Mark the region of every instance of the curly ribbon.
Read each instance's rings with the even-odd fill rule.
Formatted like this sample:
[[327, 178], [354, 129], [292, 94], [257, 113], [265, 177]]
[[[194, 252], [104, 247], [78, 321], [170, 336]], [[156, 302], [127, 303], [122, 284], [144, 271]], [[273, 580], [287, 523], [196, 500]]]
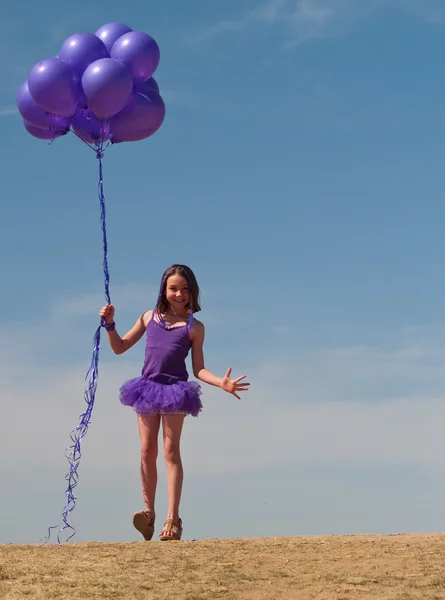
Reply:
[[[93, 350], [91, 363], [85, 378], [85, 384], [84, 399], [87, 405], [85, 410], [80, 416], [79, 424], [70, 434], [72, 444], [66, 449], [65, 455], [69, 463], [69, 471], [65, 478], [68, 483], [65, 494], [67, 500], [61, 516], [62, 523], [48, 528], [48, 534], [45, 539], [45, 543], [50, 540], [51, 530], [60, 527], [56, 540], [61, 544], [60, 537], [63, 531], [68, 529], [72, 532], [65, 541], [69, 541], [77, 532], [68, 520], [70, 513], [74, 510], [77, 499], [74, 494], [74, 490], [78, 484], [79, 477], [78, 470], [81, 457], [81, 442], [87, 432], [94, 406], [99, 372], [98, 368], [101, 339], [101, 328], [106, 324], [103, 318], [93, 337]], [[99, 173], [98, 194], [100, 205], [100, 218], [103, 237], [103, 266], [105, 290], [105, 296], [107, 303], [111, 303], [109, 288], [110, 279], [108, 265], [108, 248], [106, 226], [106, 216], [103, 177], [103, 168], [102, 161], [104, 153], [104, 142], [100, 141], [94, 147], [99, 164]]]

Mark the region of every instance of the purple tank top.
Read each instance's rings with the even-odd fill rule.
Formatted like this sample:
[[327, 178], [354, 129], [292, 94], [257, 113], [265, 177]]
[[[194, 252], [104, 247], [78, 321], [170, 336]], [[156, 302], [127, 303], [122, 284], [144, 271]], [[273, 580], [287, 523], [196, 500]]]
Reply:
[[171, 384], [181, 381], [188, 381], [188, 376], [185, 361], [192, 345], [189, 334], [189, 326], [187, 325], [168, 328], [163, 320], [159, 322], [154, 319], [153, 314], [147, 325], [146, 332], [146, 342], [145, 359], [142, 371], [142, 376], [157, 382], [167, 384]]

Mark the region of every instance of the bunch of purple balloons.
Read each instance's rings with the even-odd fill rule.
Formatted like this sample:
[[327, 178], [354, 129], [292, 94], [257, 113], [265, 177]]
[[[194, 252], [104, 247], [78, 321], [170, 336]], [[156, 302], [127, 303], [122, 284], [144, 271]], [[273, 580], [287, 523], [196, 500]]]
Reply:
[[31, 70], [27, 80], [20, 87], [17, 94], [17, 107], [22, 117], [25, 129], [37, 139], [52, 140], [69, 133], [70, 129], [85, 142], [92, 145], [102, 144], [108, 140], [114, 143], [138, 141], [150, 137], [160, 128], [165, 117], [165, 105], [153, 76], [159, 64], [160, 58], [159, 46], [151, 36], [144, 32], [134, 31], [123, 23], [108, 23], [97, 30], [94, 34], [87, 32], [75, 33], [64, 41], [57, 56], [39, 61]]

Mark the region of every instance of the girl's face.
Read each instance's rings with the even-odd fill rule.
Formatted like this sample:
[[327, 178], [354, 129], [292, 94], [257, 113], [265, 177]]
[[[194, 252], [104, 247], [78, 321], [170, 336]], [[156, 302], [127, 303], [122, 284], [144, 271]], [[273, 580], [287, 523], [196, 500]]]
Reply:
[[186, 306], [190, 300], [189, 286], [187, 280], [182, 276], [178, 274], [174, 274], [167, 278], [165, 291], [167, 302], [177, 311], [186, 311]]

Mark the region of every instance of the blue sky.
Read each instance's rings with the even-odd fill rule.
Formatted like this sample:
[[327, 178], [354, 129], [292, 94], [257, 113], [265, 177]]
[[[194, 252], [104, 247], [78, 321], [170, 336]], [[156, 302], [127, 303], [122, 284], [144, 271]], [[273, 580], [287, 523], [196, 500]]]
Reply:
[[[0, 432], [1, 542], [36, 542], [63, 509], [66, 465], [64, 450], [83, 406], [83, 379], [91, 358], [91, 340], [104, 294], [95, 155], [73, 137], [61, 138], [51, 145], [27, 135], [15, 110], [15, 92], [37, 60], [56, 54], [64, 39], [76, 31], [94, 31], [106, 22], [119, 21], [151, 34], [161, 46], [161, 63], [156, 74], [168, 111], [162, 128], [149, 140], [109, 147], [104, 161], [112, 296], [119, 331], [124, 332], [154, 301], [160, 275], [170, 262], [185, 262], [194, 269], [202, 289], [202, 319], [207, 327], [206, 363], [217, 374], [232, 366], [235, 374], [246, 372], [253, 386], [240, 403], [212, 388], [204, 388], [202, 416], [187, 421], [183, 444], [186, 479], [183, 503], [185, 538], [441, 530], [445, 487], [441, 482], [445, 450], [441, 425], [444, 415], [444, 237], [443, 168], [445, 129], [444, 90], [445, 10], [438, 0], [360, 0], [202, 0], [159, 2], [78, 2], [70, 11], [51, 0], [32, 8], [22, 0], [11, 5], [0, 25], [0, 111], [2, 171], [0, 242], [2, 289], [0, 372], [2, 383]], [[134, 414], [119, 405], [117, 391], [122, 381], [140, 372], [144, 344], [117, 358], [103, 344], [96, 407], [83, 450], [75, 522], [78, 540], [134, 540], [130, 514], [140, 508], [138, 440]], [[166, 500], [164, 479], [160, 478], [158, 514], [161, 525]]]

